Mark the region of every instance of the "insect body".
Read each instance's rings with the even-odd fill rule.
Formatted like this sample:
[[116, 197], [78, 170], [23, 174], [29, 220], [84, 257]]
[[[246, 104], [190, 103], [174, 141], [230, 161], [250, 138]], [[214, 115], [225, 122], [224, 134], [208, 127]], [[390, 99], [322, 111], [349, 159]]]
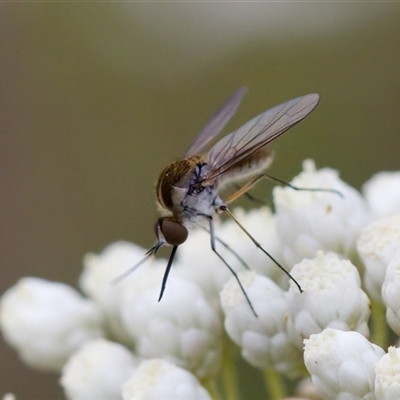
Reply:
[[218, 196], [218, 191], [226, 182], [241, 180], [246, 177], [250, 179], [258, 176], [269, 164], [272, 160], [272, 155], [265, 146], [283, 133], [310, 113], [318, 103], [320, 97], [316, 94], [311, 94], [288, 101], [265, 112], [250, 121], [215, 144], [205, 156], [198, 155], [210, 141], [215, 138], [234, 114], [245, 92], [243, 87], [237, 91], [214, 115], [185, 154], [185, 158], [170, 164], [162, 172], [158, 180], [156, 192], [159, 209], [161, 216], [158, 222], [156, 231], [158, 239], [158, 244], [169, 244], [173, 246], [182, 244], [187, 239], [187, 229], [202, 220], [211, 220], [216, 212], [226, 211], [226, 203]]
[[[240, 128], [224, 137], [211, 147], [209, 151], [202, 155], [204, 149], [220, 132], [235, 113], [246, 90], [241, 88], [215, 113], [186, 152], [183, 159], [172, 163], [163, 170], [157, 182], [156, 193], [160, 216], [155, 227], [157, 242], [148, 252], [146, 258], [155, 253], [162, 245], [169, 245], [173, 247], [164, 276], [159, 301], [162, 297], [170, 269], [178, 246], [185, 242], [188, 236], [188, 230], [193, 226], [206, 223], [210, 232], [212, 249], [233, 273], [255, 315], [256, 314], [236, 274], [216, 250], [213, 219], [216, 213], [225, 212], [234, 219], [256, 245], [290, 276], [254, 239], [240, 224], [227, 208], [227, 204], [244, 193], [263, 176], [263, 172], [272, 160], [272, 154], [266, 145], [307, 116], [316, 106], [319, 100], [319, 95], [311, 94], [291, 100], [275, 107], [259, 115], [245, 124]], [[227, 182], [236, 182], [244, 179], [248, 180], [243, 186], [224, 201], [220, 197], [218, 192]]]

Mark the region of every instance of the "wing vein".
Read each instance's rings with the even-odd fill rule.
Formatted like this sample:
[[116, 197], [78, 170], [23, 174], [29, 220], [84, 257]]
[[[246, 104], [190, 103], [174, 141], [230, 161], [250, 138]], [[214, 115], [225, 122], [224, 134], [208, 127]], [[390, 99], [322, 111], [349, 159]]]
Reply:
[[281, 104], [257, 116], [235, 131], [226, 136], [218, 142], [212, 147], [207, 155], [207, 161], [211, 167], [211, 173], [208, 180], [222, 174], [245, 158], [269, 143], [307, 116], [318, 104], [319, 98], [318, 94], [312, 94], [300, 97]]

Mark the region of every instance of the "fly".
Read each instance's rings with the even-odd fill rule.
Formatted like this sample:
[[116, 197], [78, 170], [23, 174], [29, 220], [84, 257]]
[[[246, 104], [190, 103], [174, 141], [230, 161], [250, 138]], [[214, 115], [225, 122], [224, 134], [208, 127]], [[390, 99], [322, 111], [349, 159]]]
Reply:
[[[186, 152], [183, 159], [171, 163], [161, 172], [156, 185], [157, 204], [160, 216], [155, 225], [157, 242], [146, 254], [145, 259], [118, 278], [118, 281], [135, 269], [164, 245], [173, 246], [163, 279], [159, 299], [161, 300], [177, 248], [186, 241], [190, 228], [206, 223], [211, 236], [211, 248], [234, 275], [253, 313], [257, 315], [236, 273], [216, 250], [216, 237], [214, 231], [214, 215], [224, 212], [233, 219], [252, 241], [293, 280], [301, 292], [301, 287], [283, 267], [250, 235], [229, 210], [227, 205], [245, 193], [264, 175], [263, 171], [268, 167], [272, 160], [272, 154], [266, 145], [275, 139], [304, 118], [315, 108], [319, 100], [319, 94], [310, 94], [290, 100], [260, 114], [235, 131], [227, 135], [211, 147], [209, 151], [204, 153], [205, 147], [218, 135], [235, 113], [246, 91], [246, 88], [239, 88], [211, 118]], [[227, 184], [245, 180], [244, 185], [223, 201], [218, 193]]]

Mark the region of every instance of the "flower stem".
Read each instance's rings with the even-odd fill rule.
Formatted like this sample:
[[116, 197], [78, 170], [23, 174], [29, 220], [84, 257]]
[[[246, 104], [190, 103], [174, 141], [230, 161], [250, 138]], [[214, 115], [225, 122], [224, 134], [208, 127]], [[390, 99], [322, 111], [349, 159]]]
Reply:
[[234, 357], [235, 352], [229, 349], [225, 349], [224, 360], [222, 371], [222, 382], [224, 394], [224, 400], [239, 400], [238, 385], [237, 387], [238, 381], [237, 372]]
[[284, 398], [286, 394], [285, 391], [283, 381], [281, 375], [271, 368], [264, 369], [264, 380], [266, 389], [269, 394], [268, 399], [273, 400], [280, 400]]
[[222, 398], [219, 391], [215, 380], [214, 380], [211, 379], [206, 382], [203, 382], [204, 387], [206, 388], [210, 395], [213, 400], [222, 400]]
[[371, 341], [386, 350], [388, 345], [388, 330], [385, 315], [385, 307], [377, 302], [372, 300], [371, 327]]

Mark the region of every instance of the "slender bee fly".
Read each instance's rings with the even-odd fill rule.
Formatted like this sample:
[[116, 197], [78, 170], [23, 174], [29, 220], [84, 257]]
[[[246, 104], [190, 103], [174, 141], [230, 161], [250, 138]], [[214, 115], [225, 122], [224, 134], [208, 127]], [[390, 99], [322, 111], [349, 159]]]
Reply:
[[[268, 144], [304, 118], [315, 108], [319, 100], [319, 94], [310, 94], [290, 100], [260, 114], [235, 131], [225, 136], [204, 153], [206, 146], [219, 134], [235, 113], [246, 91], [246, 88], [239, 88], [212, 117], [185, 153], [183, 159], [171, 163], [161, 172], [156, 185], [156, 195], [160, 218], [156, 221], [155, 230], [157, 243], [147, 252], [145, 257], [141, 262], [119, 277], [118, 281], [140, 265], [149, 257], [155, 254], [162, 245], [173, 246], [163, 279], [159, 300], [161, 300], [177, 248], [187, 240], [189, 228], [206, 224], [210, 234], [212, 249], [230, 270], [236, 279], [255, 316], [257, 315], [236, 273], [218, 252], [215, 245], [214, 216], [224, 212], [237, 223], [250, 239], [296, 283], [301, 292], [300, 286], [282, 266], [268, 253], [261, 246], [245, 229], [228, 209], [227, 205], [245, 193], [261, 178], [272, 160], [272, 154], [267, 147]], [[236, 183], [239, 181], [246, 182], [226, 199], [222, 200], [218, 193], [227, 183]]]

